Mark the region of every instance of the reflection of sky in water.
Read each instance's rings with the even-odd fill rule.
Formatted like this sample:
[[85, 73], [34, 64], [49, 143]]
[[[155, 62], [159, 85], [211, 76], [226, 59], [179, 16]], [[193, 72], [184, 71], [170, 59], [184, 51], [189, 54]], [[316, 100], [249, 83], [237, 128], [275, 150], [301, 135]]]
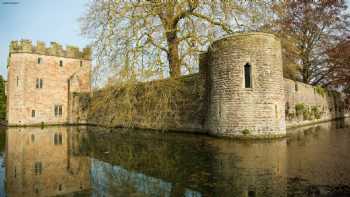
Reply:
[[[160, 196], [171, 197], [172, 183], [164, 181], [160, 179], [152, 177], [147, 176], [141, 173], [129, 171], [119, 166], [114, 166], [108, 163], [94, 159], [91, 159], [91, 183], [93, 188], [93, 192], [92, 196], [109, 196], [113, 195], [113, 192], [131, 191], [145, 194], [149, 196]], [[201, 193], [186, 188], [184, 197], [201, 197]], [[125, 188], [127, 190], [122, 190]], [[134, 190], [129, 189], [133, 188]]]
[[1, 196], [6, 196], [5, 193], [5, 184], [4, 186], [5, 180], [4, 181], [5, 176], [5, 166], [4, 162], [3, 153], [0, 153], [0, 196], [3, 197]]

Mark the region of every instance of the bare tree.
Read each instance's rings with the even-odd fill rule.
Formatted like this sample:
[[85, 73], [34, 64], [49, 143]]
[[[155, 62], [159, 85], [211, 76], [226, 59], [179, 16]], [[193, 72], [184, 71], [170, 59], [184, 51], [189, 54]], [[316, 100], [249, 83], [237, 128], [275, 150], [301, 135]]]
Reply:
[[82, 30], [84, 34], [93, 39], [98, 62], [106, 68], [109, 73], [111, 69], [119, 75], [127, 75], [129, 79], [162, 78], [164, 74], [168, 73], [173, 78], [180, 76], [183, 73], [191, 73], [196, 69], [197, 57], [200, 52], [207, 49], [208, 45], [215, 39], [226, 34], [249, 29], [249, 26], [242, 24], [253, 24], [257, 14], [262, 13], [258, 6], [260, 1], [230, 0], [138, 0], [93, 0], [88, 7], [88, 11], [82, 19]]
[[277, 32], [278, 30], [280, 36], [286, 43], [290, 43], [289, 48], [284, 46], [285, 54], [292, 54], [290, 60], [295, 64], [300, 64], [300, 78], [304, 83], [317, 84], [327, 84], [334, 69], [333, 70], [332, 64], [329, 64], [329, 58], [327, 52], [329, 49], [334, 47], [349, 29], [349, 16], [346, 12], [347, 8], [344, 0], [285, 0], [274, 3], [273, 9], [276, 16]]

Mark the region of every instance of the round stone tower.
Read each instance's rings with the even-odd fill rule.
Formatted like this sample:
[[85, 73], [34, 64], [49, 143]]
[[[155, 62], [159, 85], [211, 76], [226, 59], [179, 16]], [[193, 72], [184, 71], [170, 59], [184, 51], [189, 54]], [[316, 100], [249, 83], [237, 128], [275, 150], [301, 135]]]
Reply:
[[272, 34], [260, 33], [244, 33], [240, 34], [234, 34], [214, 42], [209, 50], [209, 58], [208, 62], [210, 91], [209, 89], [209, 101], [207, 121], [206, 125], [210, 134], [217, 136], [223, 136], [243, 138], [272, 138], [285, 136], [286, 132], [285, 119], [285, 109], [283, 79], [282, 61], [281, 44], [279, 39]]

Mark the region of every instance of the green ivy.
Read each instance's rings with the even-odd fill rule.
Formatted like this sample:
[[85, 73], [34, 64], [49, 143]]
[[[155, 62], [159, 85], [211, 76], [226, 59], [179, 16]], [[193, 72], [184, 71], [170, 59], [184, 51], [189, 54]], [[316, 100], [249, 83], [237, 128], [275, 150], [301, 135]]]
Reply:
[[317, 93], [323, 97], [324, 97], [327, 92], [327, 90], [326, 89], [319, 85], [317, 86], [314, 87], [314, 88]]
[[5, 81], [1, 75], [0, 76], [0, 120], [5, 120], [6, 118], [6, 103], [5, 86]]
[[241, 132], [245, 135], [247, 135], [251, 132], [247, 129], [245, 129]]
[[322, 114], [322, 111], [321, 111], [319, 106], [312, 106], [311, 108], [311, 112], [316, 119], [320, 119]]
[[305, 112], [306, 107], [304, 103], [299, 103], [295, 105], [295, 109], [296, 113], [298, 116], [302, 114], [303, 114], [304, 110]]

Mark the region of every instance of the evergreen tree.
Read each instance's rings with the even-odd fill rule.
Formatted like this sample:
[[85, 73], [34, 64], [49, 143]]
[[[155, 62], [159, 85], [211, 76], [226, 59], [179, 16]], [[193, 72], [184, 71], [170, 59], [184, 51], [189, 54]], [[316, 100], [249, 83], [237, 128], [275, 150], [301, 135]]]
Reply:
[[5, 86], [5, 81], [1, 75], [0, 76], [0, 120], [5, 120], [6, 118], [6, 103]]

